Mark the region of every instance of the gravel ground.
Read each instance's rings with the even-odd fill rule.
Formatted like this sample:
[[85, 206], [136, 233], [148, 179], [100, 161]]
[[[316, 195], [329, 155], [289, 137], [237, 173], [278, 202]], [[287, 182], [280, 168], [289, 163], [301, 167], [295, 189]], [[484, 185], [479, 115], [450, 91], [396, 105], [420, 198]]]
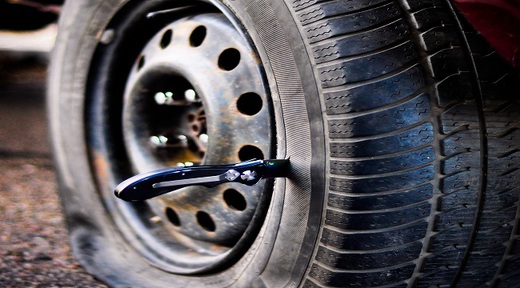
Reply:
[[0, 54], [0, 224], [0, 287], [106, 287], [85, 272], [72, 256], [68, 243], [68, 238], [58, 198], [47, 133], [44, 103], [45, 69], [45, 58], [40, 55]]

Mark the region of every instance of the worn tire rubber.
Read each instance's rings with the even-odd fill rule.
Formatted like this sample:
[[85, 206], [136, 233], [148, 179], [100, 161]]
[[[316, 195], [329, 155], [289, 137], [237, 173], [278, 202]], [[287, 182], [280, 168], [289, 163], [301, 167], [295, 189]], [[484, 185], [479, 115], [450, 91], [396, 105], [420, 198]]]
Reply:
[[[142, 261], [121, 237], [93, 191], [98, 189], [91, 175], [84, 135], [83, 102], [90, 56], [96, 44], [95, 36], [103, 27], [95, 13], [119, 1], [97, 1], [69, 1], [60, 23], [61, 31], [50, 72], [49, 111], [65, 213], [69, 224], [74, 251], [84, 267], [112, 286], [199, 286], [280, 287], [285, 286], [324, 287], [514, 287], [520, 285], [519, 134], [520, 110], [518, 77], [445, 0], [398, 1], [278, 0], [224, 1], [248, 31], [262, 58], [272, 87], [275, 106], [285, 118], [277, 119], [277, 126], [288, 143], [283, 149], [293, 164], [293, 185], [282, 195], [274, 196], [266, 224], [260, 235], [275, 235], [276, 239], [265, 240], [270, 249], [263, 249], [258, 242], [251, 247], [252, 251], [227, 270], [208, 276], [177, 276], [159, 270]], [[280, 225], [268, 225], [276, 218]], [[303, 112], [305, 121], [297, 121]], [[308, 190], [308, 195], [295, 193]]]

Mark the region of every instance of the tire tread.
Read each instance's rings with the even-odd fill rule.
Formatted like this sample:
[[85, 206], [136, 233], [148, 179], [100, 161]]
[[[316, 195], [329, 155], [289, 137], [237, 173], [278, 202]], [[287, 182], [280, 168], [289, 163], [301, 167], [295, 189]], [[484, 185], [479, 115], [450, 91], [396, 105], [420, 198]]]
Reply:
[[303, 287], [381, 286], [390, 287], [448, 287], [455, 284], [466, 286], [484, 285], [504, 286], [514, 283], [519, 260], [520, 246], [519, 174], [520, 145], [515, 144], [520, 136], [520, 106], [509, 89], [516, 87], [517, 75], [500, 62], [496, 55], [461, 19], [445, 0], [393, 1], [344, 1], [294, 0], [292, 6], [317, 67], [316, 74], [323, 93], [330, 152], [328, 197], [322, 231], [316, 256], [311, 265]]

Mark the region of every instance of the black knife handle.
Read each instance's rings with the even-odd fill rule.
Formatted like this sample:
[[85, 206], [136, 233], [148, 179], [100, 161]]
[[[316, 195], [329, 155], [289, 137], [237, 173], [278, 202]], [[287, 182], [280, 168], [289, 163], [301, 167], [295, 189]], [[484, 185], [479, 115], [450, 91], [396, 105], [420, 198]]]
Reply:
[[283, 177], [287, 175], [289, 164], [289, 159], [274, 159], [270, 160], [254, 160], [228, 165], [211, 165], [182, 168], [167, 168], [136, 175], [120, 183], [116, 188], [114, 192], [117, 197], [126, 201], [141, 201], [162, 195], [187, 186], [200, 185], [207, 187], [213, 187], [223, 183], [236, 182], [248, 185], [255, 185], [261, 178], [276, 177]]

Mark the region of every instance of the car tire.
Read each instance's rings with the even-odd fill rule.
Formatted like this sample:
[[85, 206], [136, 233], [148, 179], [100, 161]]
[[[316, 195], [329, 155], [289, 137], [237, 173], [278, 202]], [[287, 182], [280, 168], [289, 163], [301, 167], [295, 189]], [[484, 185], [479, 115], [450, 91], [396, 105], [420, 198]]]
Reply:
[[[518, 77], [463, 19], [448, 0], [396, 1], [247, 0], [169, 1], [96, 0], [66, 2], [60, 21], [60, 30], [51, 63], [48, 93], [49, 118], [63, 206], [70, 233], [72, 251], [88, 271], [112, 287], [158, 287], [230, 287], [370, 287], [477, 286], [510, 287], [520, 284], [519, 218], [518, 125], [520, 118]], [[152, 132], [150, 94], [136, 96], [132, 87], [156, 82], [141, 82], [148, 65], [163, 61], [182, 63], [184, 57], [168, 58], [162, 40], [177, 41], [176, 32], [194, 34], [194, 20], [206, 25], [208, 32], [231, 33], [244, 62], [251, 63], [248, 74], [231, 76], [231, 70], [218, 65], [224, 43], [218, 40], [197, 56], [214, 55], [215, 70], [177, 67], [173, 75], [183, 75], [202, 96], [204, 109], [212, 121], [207, 128], [210, 141], [201, 163], [210, 164], [245, 160], [251, 156], [291, 159], [289, 177], [265, 182], [251, 193], [257, 200], [248, 217], [235, 218], [247, 224], [230, 238], [213, 238], [216, 228], [203, 235], [194, 230], [207, 227], [177, 200], [158, 200], [171, 204], [125, 203], [115, 198], [112, 191], [119, 181], [148, 169], [170, 166], [163, 152], [151, 152], [147, 142]], [[247, 122], [252, 116], [237, 107], [237, 98], [217, 91], [248, 86], [252, 79], [259, 79], [261, 109], [267, 119]], [[241, 158], [242, 147], [256, 146], [247, 136], [257, 134], [264, 145]], [[248, 114], [223, 126], [216, 125], [230, 113]], [[220, 210], [210, 215], [217, 228], [226, 224]], [[222, 117], [210, 101], [226, 98]], [[241, 133], [219, 139], [216, 132], [236, 129]], [[225, 202], [217, 190], [203, 190], [219, 199], [205, 205]], [[222, 83], [211, 91], [203, 82]], [[193, 27], [187, 33], [181, 27]]]

